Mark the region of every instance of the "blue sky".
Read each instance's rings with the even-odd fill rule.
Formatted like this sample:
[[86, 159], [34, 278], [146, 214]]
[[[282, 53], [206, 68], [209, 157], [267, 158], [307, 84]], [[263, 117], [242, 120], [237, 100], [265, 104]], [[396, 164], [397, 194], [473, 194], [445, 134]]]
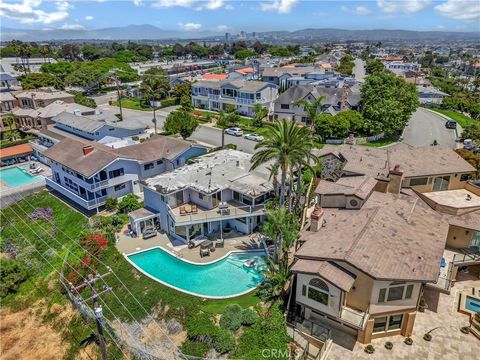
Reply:
[[65, 29], [100, 28], [133, 24], [151, 24], [164, 29], [180, 31], [199, 32], [206, 31], [223, 33], [227, 31], [235, 33], [240, 31], [293, 30], [310, 27], [319, 28], [325, 27], [351, 29], [396, 29], [419, 30], [480, 31], [480, 0], [386, 0], [352, 1], [333, 0], [325, 1], [279, 0], [247, 1], [212, 0], [123, 0], [111, 1], [105, 0], [75, 1], [55, 0], [0, 0], [0, 14], [1, 26], [14, 28]]

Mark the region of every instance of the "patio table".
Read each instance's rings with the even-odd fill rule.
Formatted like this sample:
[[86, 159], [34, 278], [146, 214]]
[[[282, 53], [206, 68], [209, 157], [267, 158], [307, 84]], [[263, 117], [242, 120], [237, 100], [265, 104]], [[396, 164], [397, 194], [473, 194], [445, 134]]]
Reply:
[[200, 245], [201, 248], [203, 249], [207, 248], [211, 248], [213, 244], [214, 243], [210, 240], [207, 240], [203, 241]]

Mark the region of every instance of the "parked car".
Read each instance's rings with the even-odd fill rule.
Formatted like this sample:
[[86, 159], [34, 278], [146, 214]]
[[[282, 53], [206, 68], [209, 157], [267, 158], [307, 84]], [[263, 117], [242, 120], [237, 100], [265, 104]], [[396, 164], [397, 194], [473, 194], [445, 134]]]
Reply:
[[242, 136], [243, 134], [243, 130], [237, 127], [232, 127], [234, 128], [227, 128], [225, 131], [225, 133], [230, 135], [237, 136]]
[[457, 123], [456, 122], [452, 120], [448, 120], [445, 124], [446, 128], [451, 129], [456, 129], [457, 125]]
[[478, 151], [479, 147], [475, 145], [471, 139], [465, 139], [463, 142], [463, 149], [468, 150], [474, 152]]
[[264, 140], [264, 138], [263, 136], [252, 133], [251, 134], [247, 134], [244, 136], [245, 138], [246, 139], [259, 142]]

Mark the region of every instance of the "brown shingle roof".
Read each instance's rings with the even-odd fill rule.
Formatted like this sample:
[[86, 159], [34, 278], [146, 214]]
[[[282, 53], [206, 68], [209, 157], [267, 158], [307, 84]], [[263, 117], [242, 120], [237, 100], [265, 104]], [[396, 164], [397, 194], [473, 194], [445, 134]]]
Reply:
[[348, 210], [324, 209], [326, 225], [317, 232], [303, 231], [301, 237], [306, 243], [296, 252], [295, 257], [305, 259], [332, 260], [344, 261], [377, 279], [393, 280], [436, 281], [445, 243], [449, 224], [441, 220], [443, 218], [417, 197], [404, 195], [385, 194], [374, 191], [361, 210]]
[[[161, 136], [157, 136], [142, 143], [115, 149], [109, 147], [95, 142], [79, 140], [71, 138], [65, 138], [49, 149], [45, 150], [44, 155], [54, 161], [64, 165], [86, 177], [90, 177], [102, 169], [115, 159], [120, 158], [124, 158], [135, 159], [142, 163], [149, 162], [164, 158], [168, 159], [172, 159], [182, 152], [189, 148], [191, 144], [187, 141]], [[95, 149], [87, 155], [83, 155], [83, 148], [88, 145], [92, 146]]]
[[334, 182], [323, 180], [320, 181], [316, 189], [315, 188], [315, 193], [323, 195], [332, 195], [336, 194], [353, 195], [357, 196], [361, 199], [365, 199], [371, 192], [374, 188], [377, 183], [377, 180], [371, 177], [365, 176], [350, 176], [346, 177], [341, 177], [338, 181]]
[[344, 291], [349, 292], [355, 280], [353, 276], [342, 270], [338, 267], [327, 261], [319, 261], [315, 260], [299, 259], [295, 263], [291, 269], [293, 272], [313, 274], [318, 275], [335, 285]]

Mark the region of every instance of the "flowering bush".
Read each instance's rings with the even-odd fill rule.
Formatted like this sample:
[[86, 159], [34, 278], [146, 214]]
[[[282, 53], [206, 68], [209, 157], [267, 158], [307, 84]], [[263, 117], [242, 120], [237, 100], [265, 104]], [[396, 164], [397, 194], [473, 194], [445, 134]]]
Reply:
[[51, 208], [36, 208], [29, 216], [30, 220], [34, 221], [39, 220], [49, 221], [52, 217], [53, 216], [53, 212]]
[[92, 233], [94, 234], [90, 234], [86, 235], [82, 241], [83, 246], [85, 247], [89, 255], [98, 256], [101, 252], [107, 248], [109, 242], [108, 241], [103, 234], [99, 233]]

